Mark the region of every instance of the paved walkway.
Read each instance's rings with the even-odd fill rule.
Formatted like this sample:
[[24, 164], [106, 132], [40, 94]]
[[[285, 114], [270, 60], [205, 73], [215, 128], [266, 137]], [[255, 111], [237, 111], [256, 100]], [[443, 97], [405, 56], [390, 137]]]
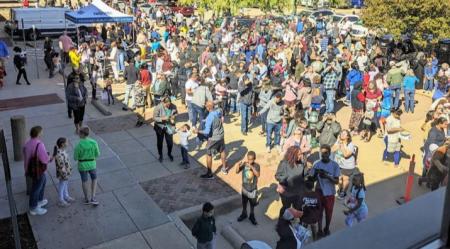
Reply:
[[[232, 195], [240, 191], [241, 177], [232, 172], [226, 176], [218, 173], [218, 179], [209, 186], [197, 178], [205, 162], [205, 150], [189, 152], [193, 158], [192, 169], [186, 170], [179, 166], [180, 156], [179, 147], [174, 148], [175, 162], [167, 160], [160, 164], [156, 159], [155, 133], [149, 125], [134, 129], [135, 116], [128, 112], [122, 112], [120, 103], [109, 107], [113, 115], [106, 118], [91, 105], [86, 106], [86, 123], [93, 131], [92, 137], [98, 141], [102, 153], [98, 162], [99, 183], [98, 198], [101, 204], [96, 208], [81, 205], [82, 194], [80, 178], [75, 169], [71, 178], [69, 190], [79, 201], [68, 208], [63, 209], [56, 206], [57, 200], [55, 169], [53, 164], [49, 165], [46, 195], [50, 202], [48, 214], [42, 217], [29, 217], [40, 248], [104, 248], [167, 248], [174, 249], [191, 247], [192, 238], [181, 233], [167, 215], [170, 212], [199, 204], [209, 198], [214, 199]], [[25, 194], [25, 182], [22, 162], [12, 162], [12, 146], [9, 120], [12, 115], [20, 114], [25, 116], [27, 121], [27, 130], [36, 124], [44, 127], [43, 141], [50, 152], [58, 136], [68, 137], [70, 144], [68, 150], [71, 154], [78, 139], [75, 135], [72, 120], [67, 118], [65, 104], [54, 104], [0, 112], [0, 126], [5, 129], [13, 178], [13, 190], [19, 213], [27, 212], [28, 200]], [[366, 182], [370, 187], [383, 186], [368, 194], [369, 206], [373, 215], [395, 206], [392, 202], [403, 193], [404, 176], [408, 166], [408, 160], [402, 160], [400, 168], [394, 169], [391, 164], [385, 165], [381, 162], [381, 153], [384, 147], [382, 140], [374, 137], [370, 143], [364, 143], [355, 137], [355, 143], [360, 147], [359, 166], [366, 176]], [[269, 154], [264, 151], [265, 138], [258, 135], [259, 127], [253, 126], [248, 136], [242, 136], [239, 131], [239, 118], [236, 114], [225, 124], [228, 159], [231, 166], [242, 159], [248, 150], [257, 151], [257, 160], [262, 166], [259, 184], [262, 189], [274, 184], [274, 174], [280, 158], [275, 151]], [[56, 93], [64, 100], [62, 79], [57, 77], [51, 80], [47, 79], [43, 63], [38, 65], [41, 79], [37, 81], [34, 65], [28, 64], [27, 68], [32, 85], [15, 86], [15, 75], [11, 59], [8, 63], [8, 75], [5, 88], [0, 91], [0, 99], [4, 99], [42, 94]], [[276, 238], [273, 230], [274, 224], [280, 205], [277, 196], [268, 194], [257, 210], [262, 217], [258, 229], [250, 229], [247, 223], [233, 223], [239, 210], [231, 210], [231, 213], [218, 217], [219, 224], [231, 224], [247, 239], [262, 238], [272, 243]], [[417, 94], [418, 104], [415, 115], [407, 114], [402, 118], [405, 128], [412, 132], [413, 138], [410, 142], [404, 143], [405, 156], [420, 155], [419, 146], [422, 142], [422, 135], [419, 128], [430, 100]], [[9, 216], [5, 187], [0, 189], [0, 218]], [[338, 119], [346, 128], [350, 114], [349, 108], [343, 107], [338, 113]], [[191, 197], [199, 197], [194, 190], [210, 186], [210, 191], [205, 191], [205, 199]], [[338, 214], [333, 227], [333, 232], [344, 227]], [[123, 85], [114, 85], [114, 94], [120, 99], [122, 95]], [[179, 105], [180, 123], [186, 120], [185, 109]], [[414, 187], [414, 196], [424, 193], [425, 189]], [[225, 241], [219, 237], [219, 248], [229, 248]], [[217, 170], [221, 161], [215, 159], [213, 169]], [[0, 184], [4, 187], [4, 175], [1, 171]], [[167, 234], [171, 234], [171, 240], [166, 240]], [[420, 168], [416, 167], [416, 173], [420, 173]], [[149, 109], [147, 117], [152, 117]], [[161, 193], [167, 188], [167, 194]], [[334, 213], [341, 213], [338, 208]]]

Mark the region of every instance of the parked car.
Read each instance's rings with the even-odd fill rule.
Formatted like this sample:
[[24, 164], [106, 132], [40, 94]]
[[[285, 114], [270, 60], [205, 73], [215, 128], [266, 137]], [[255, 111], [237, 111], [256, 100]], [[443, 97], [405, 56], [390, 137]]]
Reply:
[[364, 27], [362, 21], [358, 21], [352, 25], [352, 28], [350, 32], [350, 37], [351, 35], [352, 40], [361, 40], [362, 38], [366, 38], [369, 33], [369, 32], [368, 28]]
[[327, 9], [320, 9], [322, 10], [318, 10], [314, 11], [310, 14], [308, 18], [310, 22], [314, 25], [316, 24], [316, 21], [319, 16], [322, 16], [323, 18], [327, 18], [332, 16], [336, 14], [331, 10]]

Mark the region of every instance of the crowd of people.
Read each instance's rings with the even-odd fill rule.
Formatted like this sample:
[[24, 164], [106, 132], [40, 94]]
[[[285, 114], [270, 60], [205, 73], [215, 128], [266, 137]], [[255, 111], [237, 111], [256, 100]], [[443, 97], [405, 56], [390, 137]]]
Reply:
[[[220, 154], [222, 174], [227, 174], [231, 167], [227, 162], [224, 122], [226, 117], [239, 115], [241, 136], [248, 136], [250, 125], [261, 125], [259, 135], [266, 138], [266, 153], [279, 153], [282, 157], [275, 175], [282, 204], [276, 231], [281, 236], [276, 248], [299, 248], [309, 235], [304, 229], [310, 227], [314, 239], [329, 235], [335, 198], [346, 200], [346, 224], [350, 226], [365, 219], [368, 214], [365, 193], [364, 174], [357, 169], [358, 147], [351, 141], [359, 135], [364, 142], [369, 142], [375, 134], [384, 141], [386, 147], [380, 158], [386, 160], [392, 153], [395, 167], [400, 166], [402, 141], [411, 137], [402, 126], [401, 117], [403, 112], [414, 113], [416, 88], [432, 92], [433, 103], [422, 128], [424, 132], [423, 160], [424, 170], [418, 184], [426, 183], [433, 191], [446, 182], [450, 159], [448, 132], [450, 97], [447, 93], [450, 80], [449, 64], [439, 62], [434, 54], [417, 53], [413, 60], [405, 60], [400, 46], [390, 55], [371, 37], [352, 43], [350, 33], [351, 22], [347, 20], [340, 26], [321, 16], [313, 23], [305, 16], [294, 19], [257, 18], [250, 26], [240, 26], [237, 19], [213, 17], [206, 21], [195, 16], [186, 18], [163, 7], [147, 14], [138, 8], [134, 9], [135, 21], [130, 24], [100, 25], [80, 39], [82, 43], [76, 46], [66, 33], [59, 38], [59, 49], [46, 39], [45, 61], [51, 78], [69, 63], [73, 70], [67, 78], [66, 93], [69, 117], [73, 117], [77, 133], [81, 139], [74, 156], [82, 178], [86, 204], [99, 204], [95, 197], [96, 185], [95, 160], [99, 154], [95, 141], [88, 138], [89, 130], [83, 126], [84, 109], [89, 95], [84, 83], [89, 81], [92, 91], [92, 99], [96, 99], [99, 85], [103, 87], [102, 97], [108, 104], [114, 104], [112, 84], [125, 83], [124, 111], [135, 110], [138, 116], [137, 127], [142, 126], [147, 121], [146, 110], [152, 108], [160, 163], [163, 159], [163, 142], [167, 143], [167, 158], [172, 161], [173, 136], [177, 133], [180, 137], [183, 167], [189, 168], [188, 152], [194, 136], [197, 150], [207, 141], [207, 170], [200, 178], [213, 179], [212, 164], [213, 156]], [[26, 169], [36, 156], [43, 165], [54, 159], [57, 165], [61, 206], [66, 206], [74, 199], [67, 193], [67, 178], [71, 170], [65, 151], [66, 138], [58, 139], [53, 156], [49, 157], [42, 142], [38, 139], [43, 129], [35, 126], [31, 132], [31, 138], [25, 147]], [[245, 159], [236, 166], [236, 173], [242, 174], [242, 212], [238, 219], [239, 223], [249, 217], [251, 224], [258, 225], [254, 210], [258, 202], [257, 185], [260, 169], [255, 152], [249, 149]], [[212, 204], [207, 203], [192, 232], [198, 240], [198, 248], [213, 248], [215, 227]], [[30, 214], [44, 214], [46, 201], [43, 197], [46, 176], [40, 172], [32, 178], [30, 197]], [[189, 123], [176, 127], [177, 108], [175, 99], [187, 107]], [[352, 109], [348, 127], [336, 120], [336, 113], [343, 104]], [[320, 159], [311, 164], [309, 158], [317, 149], [320, 153]], [[21, 64], [16, 64], [19, 71], [18, 80], [23, 73]], [[92, 181], [90, 188], [87, 183], [88, 173]]]

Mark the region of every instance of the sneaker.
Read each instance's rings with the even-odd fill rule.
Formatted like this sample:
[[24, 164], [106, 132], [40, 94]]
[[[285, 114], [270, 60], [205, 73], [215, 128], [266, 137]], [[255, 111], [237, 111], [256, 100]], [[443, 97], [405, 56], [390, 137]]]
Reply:
[[318, 238], [324, 237], [324, 234], [322, 230], [318, 230], [317, 235]]
[[43, 215], [47, 213], [47, 209], [45, 209], [40, 207], [36, 207], [36, 208], [29, 211], [31, 213], [29, 214], [34, 216], [37, 215]]
[[83, 203], [85, 205], [90, 205], [91, 204], [89, 200], [87, 199], [85, 199]]
[[229, 174], [228, 173], [228, 169], [227, 169], [224, 167], [222, 167], [221, 172], [225, 175]]
[[99, 203], [94, 196], [90, 201], [90, 205], [91, 203], [94, 207], [95, 206], [99, 205]]
[[247, 218], [248, 217], [247, 214], [243, 213], [237, 218], [238, 223], [239, 222], [240, 222]]
[[70, 206], [70, 204], [68, 202], [64, 201], [60, 201], [58, 204], [58, 206], [63, 208], [66, 207]]
[[65, 201], [71, 203], [75, 201], [75, 198], [73, 198], [69, 196], [66, 198], [65, 197]]
[[159, 156], [158, 160], [161, 164], [163, 161], [163, 157], [161, 156]]
[[180, 164], [179, 162], [179, 166], [185, 166], [187, 164], [185, 162], [181, 162]]
[[267, 147], [266, 148], [267, 153], [271, 153], [271, 149], [269, 146]]
[[170, 161], [173, 162], [174, 160], [173, 156], [172, 155], [168, 155]]
[[323, 234], [324, 232], [324, 236], [329, 236], [330, 235], [330, 231], [328, 230], [324, 230]]
[[48, 204], [48, 200], [47, 199], [43, 199], [43, 200], [38, 202], [37, 206], [42, 208], [43, 207], [47, 205]]
[[346, 197], [347, 194], [345, 192], [341, 191], [340, 191], [337, 196], [337, 199], [342, 200]]
[[281, 147], [280, 145], [276, 145], [276, 148], [279, 153], [281, 153], [282, 152]]
[[187, 164], [184, 164], [184, 169], [189, 169], [190, 168], [190, 164], [189, 163], [185, 163]]
[[201, 175], [200, 178], [205, 179], [211, 180], [214, 179], [214, 175], [212, 173], [208, 172], [208, 173]]

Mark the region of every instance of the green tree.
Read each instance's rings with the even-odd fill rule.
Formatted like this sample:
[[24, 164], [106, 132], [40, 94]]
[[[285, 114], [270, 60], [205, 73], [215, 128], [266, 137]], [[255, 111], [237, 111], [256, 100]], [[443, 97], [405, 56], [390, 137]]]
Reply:
[[180, 3], [184, 5], [191, 5], [195, 4], [202, 13], [202, 11], [211, 10], [217, 13], [221, 13], [226, 10], [230, 10], [232, 14], [237, 14], [241, 8], [255, 7], [259, 8], [265, 12], [276, 11], [281, 12], [287, 8], [291, 8], [293, 4], [293, 0], [180, 0]]
[[397, 39], [403, 34], [409, 32], [413, 34], [413, 38], [416, 43], [423, 46], [427, 43], [421, 35], [428, 34], [434, 35], [433, 43], [440, 39], [450, 37], [450, 24], [449, 20], [450, 14], [450, 0], [366, 0], [367, 8], [362, 11], [362, 17], [365, 25], [370, 28], [374, 28], [384, 33], [392, 33]]

